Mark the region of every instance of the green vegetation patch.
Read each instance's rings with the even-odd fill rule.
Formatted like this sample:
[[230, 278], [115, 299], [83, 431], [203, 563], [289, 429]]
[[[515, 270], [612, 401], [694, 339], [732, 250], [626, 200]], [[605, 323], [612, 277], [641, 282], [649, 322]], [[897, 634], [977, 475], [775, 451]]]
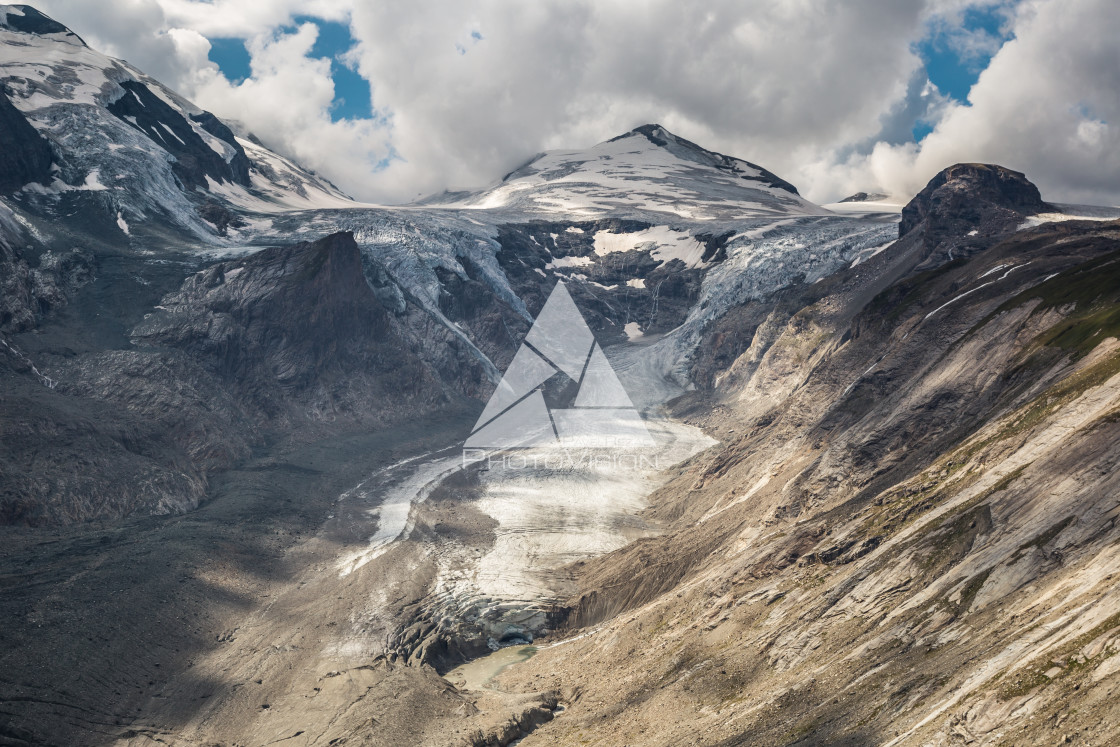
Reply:
[[997, 314], [1016, 308], [1034, 299], [1041, 300], [1033, 313], [1039, 313], [1049, 309], [1058, 309], [1072, 305], [1074, 310], [1068, 317], [1034, 339], [1028, 348], [1053, 347], [1072, 352], [1078, 357], [1083, 357], [1107, 337], [1120, 337], [1120, 250], [1087, 262], [1067, 270], [1007, 300], [976, 326], [981, 327]]
[[1096, 663], [1116, 653], [1108, 650], [1102, 652], [1090, 660], [1077, 656], [1078, 652], [1089, 643], [1110, 630], [1120, 626], [1120, 613], [1116, 613], [1087, 632], [1060, 646], [1057, 650], [1037, 658], [1000, 688], [998, 695], [1003, 701], [1026, 695], [1036, 688], [1053, 681], [1044, 674], [1055, 666], [1055, 662], [1059, 662], [1062, 670], [1055, 679], [1076, 671], [1082, 671], [1095, 667]]

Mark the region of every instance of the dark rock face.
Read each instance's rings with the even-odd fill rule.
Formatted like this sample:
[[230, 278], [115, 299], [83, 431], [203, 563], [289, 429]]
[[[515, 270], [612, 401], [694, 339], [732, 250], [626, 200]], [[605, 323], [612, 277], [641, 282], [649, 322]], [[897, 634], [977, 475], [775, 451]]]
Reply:
[[[507, 224], [499, 227], [498, 240], [502, 248], [496, 256], [512, 287], [531, 313], [539, 313], [553, 287], [552, 274], [566, 282], [587, 322], [602, 345], [626, 341], [625, 324], [636, 322], [643, 333], [667, 332], [682, 323], [699, 295], [705, 269], [697, 267], [688, 268], [678, 259], [663, 263], [653, 257], [649, 248], [613, 252], [600, 256], [595, 252], [594, 237], [599, 230], [625, 234], [650, 228], [650, 223], [612, 218], [578, 223], [537, 221], [523, 224]], [[731, 233], [696, 235], [705, 247], [702, 258], [705, 263], [716, 263], [726, 259], [726, 245]], [[576, 260], [567, 266], [549, 267], [552, 260]], [[596, 284], [590, 287], [576, 276]], [[571, 227], [579, 228], [578, 232], [567, 231]]]
[[908, 234], [924, 221], [927, 221], [927, 233], [934, 238], [950, 234], [966, 234], [971, 227], [984, 234], [1004, 232], [1026, 216], [1049, 210], [1036, 187], [1021, 173], [997, 165], [981, 164], [957, 164], [944, 170], [934, 177], [925, 188], [903, 208], [899, 231], [900, 238]]
[[81, 39], [65, 26], [28, 5], [14, 5], [13, 8], [20, 11], [20, 15], [12, 14], [8, 15], [3, 26], [12, 30], [25, 33], [42, 35], [47, 34], [64, 33]]
[[163, 299], [164, 312], [155, 314], [132, 332], [137, 344], [161, 346], [183, 351], [218, 376], [237, 398], [268, 421], [329, 420], [343, 418], [361, 422], [384, 422], [437, 404], [445, 398], [439, 382], [404, 342], [390, 315], [365, 282], [359, 250], [351, 233], [338, 233], [316, 242], [264, 251], [244, 259], [220, 263], [188, 278], [180, 289]]
[[795, 186], [760, 166], [708, 150], [692, 142], [674, 135], [658, 124], [646, 124], [612, 140], [616, 140], [636, 134], [641, 134], [653, 143], [689, 160], [699, 160], [722, 170], [738, 173], [740, 169], [738, 163], [746, 163], [748, 167], [759, 171], [758, 175], [742, 175], [742, 179], [761, 182], [766, 185], [787, 191], [795, 195], [799, 194]]
[[199, 216], [214, 226], [219, 236], [226, 236], [230, 227], [238, 228], [245, 225], [244, 221], [222, 205], [213, 201], [209, 201], [198, 208]]
[[43, 316], [66, 305], [70, 296], [91, 279], [94, 271], [94, 260], [88, 252], [78, 249], [62, 254], [46, 252], [39, 258], [38, 266], [34, 268], [15, 250], [0, 243], [0, 332], [9, 333], [23, 331], [34, 327]]
[[237, 142], [234, 134], [229, 128], [210, 112], [203, 112], [197, 115], [191, 115], [191, 119], [198, 123], [207, 132], [227, 143], [235, 150], [236, 154], [229, 163], [230, 168], [233, 173], [233, 181], [243, 185], [249, 185], [249, 175], [250, 161], [241, 146]]
[[0, 194], [11, 194], [31, 182], [49, 183], [52, 155], [50, 145], [34, 128], [11, 102], [6, 93], [0, 87]]
[[229, 162], [208, 145], [182, 116], [140, 82], [126, 81], [121, 84], [127, 93], [107, 107], [110, 113], [139, 130], [176, 158], [172, 170], [187, 191], [199, 187], [207, 189], [206, 176], [220, 182], [232, 182], [249, 187], [249, 159], [228, 128], [209, 112], [193, 117], [204, 129], [232, 147], [235, 153]]

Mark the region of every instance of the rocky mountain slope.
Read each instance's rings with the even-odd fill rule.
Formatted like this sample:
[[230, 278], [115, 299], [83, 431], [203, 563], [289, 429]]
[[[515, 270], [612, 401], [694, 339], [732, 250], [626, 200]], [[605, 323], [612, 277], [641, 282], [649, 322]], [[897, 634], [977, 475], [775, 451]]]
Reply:
[[[747, 304], [709, 328], [695, 376], [709, 385], [675, 402], [678, 414], [723, 437], [724, 444], [696, 458], [652, 499], [651, 515], [666, 521], [671, 531], [580, 565], [581, 593], [570, 601], [570, 627], [590, 634], [557, 650], [545, 649], [505, 677], [510, 689], [556, 687], [569, 707], [563, 716], [526, 739], [524, 744], [1111, 744], [1120, 734], [1116, 697], [1120, 627], [1115, 585], [1120, 499], [1116, 477], [1120, 374], [1115, 281], [1120, 223], [1071, 222], [997, 234], [984, 228], [1040, 208], [1020, 174], [1007, 188], [970, 195], [994, 168], [962, 165], [942, 172], [905, 212], [924, 216], [895, 244], [867, 262], [767, 304]], [[949, 189], [975, 211], [954, 217], [968, 230], [939, 241], [938, 194]], [[948, 252], [975, 231], [985, 247], [950, 260]]]
[[[586, 150], [544, 153], [488, 188], [395, 208], [362, 205], [126, 64], [98, 54], [64, 26], [27, 6], [2, 6], [0, 24], [0, 383], [0, 744], [267, 744], [488, 745], [527, 744], [1108, 744], [1117, 739], [1117, 453], [1120, 211], [1048, 205], [1024, 175], [991, 164], [948, 167], [898, 213], [867, 197], [848, 213], [813, 206], [777, 175], [647, 125]], [[657, 467], [589, 463], [518, 470], [462, 461], [461, 443], [558, 281], [563, 283], [657, 442]]]

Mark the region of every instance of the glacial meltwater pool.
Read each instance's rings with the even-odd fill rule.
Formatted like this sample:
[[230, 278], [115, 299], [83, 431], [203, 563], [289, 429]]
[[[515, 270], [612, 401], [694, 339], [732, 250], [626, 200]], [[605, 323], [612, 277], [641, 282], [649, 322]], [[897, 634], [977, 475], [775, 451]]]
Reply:
[[502, 648], [488, 655], [457, 667], [446, 674], [445, 678], [460, 689], [473, 690], [491, 689], [490, 682], [500, 673], [511, 666], [529, 659], [537, 652], [538, 648], [532, 644]]

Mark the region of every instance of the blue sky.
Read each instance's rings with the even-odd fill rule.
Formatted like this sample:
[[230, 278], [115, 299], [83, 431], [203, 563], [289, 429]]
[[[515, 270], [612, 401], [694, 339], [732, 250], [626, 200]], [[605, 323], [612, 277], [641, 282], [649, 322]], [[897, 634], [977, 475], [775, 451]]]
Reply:
[[[288, 33], [295, 31], [296, 26], [309, 22], [317, 25], [319, 29], [318, 37], [311, 51], [311, 57], [331, 60], [331, 73], [334, 84], [335, 98], [332, 105], [331, 114], [333, 120], [369, 118], [373, 117], [370, 84], [340, 59], [355, 43], [346, 24], [337, 22], [330, 22], [305, 16], [296, 16], [292, 26], [284, 27], [280, 31]], [[242, 38], [210, 38], [211, 47], [209, 58], [217, 64], [224, 76], [235, 83], [251, 76], [250, 57]]]
[[[934, 27], [914, 48], [923, 61], [930, 81], [945, 95], [958, 102], [967, 103], [969, 91], [1000, 46], [1012, 36], [1007, 26], [1006, 8], [1000, 6], [985, 8], [974, 8], [965, 10], [961, 26], [952, 28]], [[913, 132], [916, 142], [921, 140], [934, 128], [931, 122], [919, 121], [914, 124]]]

